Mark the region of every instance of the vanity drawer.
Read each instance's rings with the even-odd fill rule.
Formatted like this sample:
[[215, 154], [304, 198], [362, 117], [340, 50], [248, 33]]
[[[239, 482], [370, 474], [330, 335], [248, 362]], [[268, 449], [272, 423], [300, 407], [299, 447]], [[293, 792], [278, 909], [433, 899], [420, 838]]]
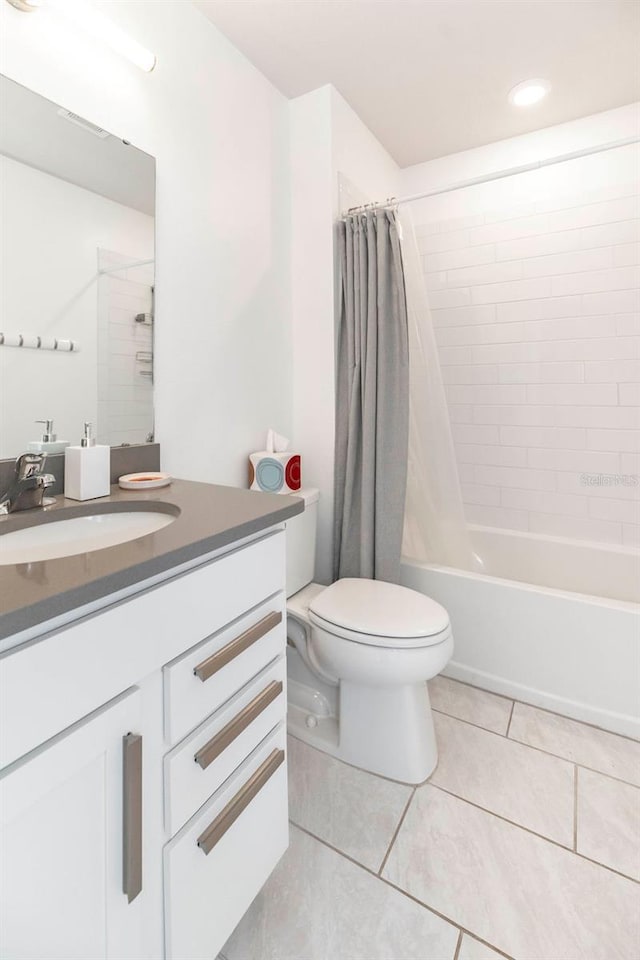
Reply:
[[165, 827], [169, 836], [173, 835], [242, 763], [257, 746], [286, 716], [286, 659], [281, 657], [268, 666], [219, 710], [166, 756], [164, 762], [165, 794]]
[[210, 960], [215, 957], [263, 885], [288, 846], [287, 778], [285, 749], [286, 733], [284, 724], [259, 746], [238, 772], [182, 830], [164, 849], [166, 948], [167, 960]]
[[176, 743], [232, 696], [270, 662], [284, 653], [286, 645], [285, 595], [280, 592], [164, 667], [165, 708], [165, 735], [168, 743]]

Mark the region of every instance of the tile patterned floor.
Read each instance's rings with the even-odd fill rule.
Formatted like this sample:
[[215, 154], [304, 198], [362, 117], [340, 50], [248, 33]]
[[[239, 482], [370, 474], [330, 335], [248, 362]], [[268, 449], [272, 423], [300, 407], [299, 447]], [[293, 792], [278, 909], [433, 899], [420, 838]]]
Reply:
[[225, 946], [222, 960], [495, 960], [640, 960], [640, 743], [441, 677], [429, 684], [440, 750], [439, 765], [428, 782], [415, 789], [362, 772], [290, 738], [291, 847]]

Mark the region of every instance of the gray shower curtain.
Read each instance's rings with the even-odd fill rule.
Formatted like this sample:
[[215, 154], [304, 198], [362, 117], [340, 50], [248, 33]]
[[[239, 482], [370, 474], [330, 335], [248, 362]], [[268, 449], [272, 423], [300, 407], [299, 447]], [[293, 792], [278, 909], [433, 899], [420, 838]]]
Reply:
[[407, 475], [409, 404], [408, 323], [398, 223], [395, 210], [375, 210], [345, 218], [338, 225], [338, 250], [341, 279], [341, 297], [338, 338], [336, 416], [334, 539], [334, 578], [361, 577], [397, 582], [399, 577]]

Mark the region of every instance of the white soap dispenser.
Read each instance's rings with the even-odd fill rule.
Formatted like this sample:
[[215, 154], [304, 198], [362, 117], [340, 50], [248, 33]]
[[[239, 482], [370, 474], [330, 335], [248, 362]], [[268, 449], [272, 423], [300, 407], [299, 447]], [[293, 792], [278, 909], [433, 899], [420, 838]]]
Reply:
[[58, 440], [56, 435], [53, 431], [53, 419], [35, 420], [35, 423], [45, 424], [45, 428], [41, 440], [28, 442], [27, 448], [29, 452], [45, 453], [51, 455], [64, 453], [65, 449], [70, 445], [68, 440]]
[[65, 497], [82, 501], [107, 496], [110, 492], [110, 447], [106, 445], [96, 445], [95, 440], [92, 436], [92, 424], [84, 421], [84, 435], [79, 446], [68, 446], [65, 451]]

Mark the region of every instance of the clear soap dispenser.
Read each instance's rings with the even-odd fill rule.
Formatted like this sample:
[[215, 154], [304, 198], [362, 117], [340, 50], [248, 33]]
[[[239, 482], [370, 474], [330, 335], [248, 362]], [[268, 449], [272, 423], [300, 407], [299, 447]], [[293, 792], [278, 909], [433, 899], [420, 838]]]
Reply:
[[44, 420], [36, 420], [35, 423], [43, 424], [45, 428], [42, 436], [40, 440], [29, 442], [27, 448], [29, 452], [45, 453], [50, 455], [63, 453], [70, 444], [68, 440], [58, 440], [56, 435], [53, 430], [53, 419], [46, 419]]
[[110, 493], [110, 447], [106, 445], [97, 445], [92, 435], [92, 424], [84, 421], [84, 435], [79, 446], [68, 446], [65, 451], [65, 497], [81, 501], [106, 496]]

